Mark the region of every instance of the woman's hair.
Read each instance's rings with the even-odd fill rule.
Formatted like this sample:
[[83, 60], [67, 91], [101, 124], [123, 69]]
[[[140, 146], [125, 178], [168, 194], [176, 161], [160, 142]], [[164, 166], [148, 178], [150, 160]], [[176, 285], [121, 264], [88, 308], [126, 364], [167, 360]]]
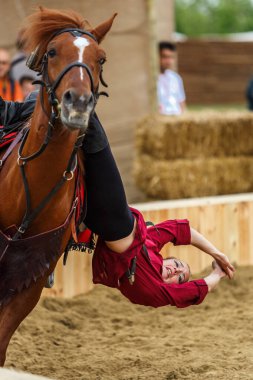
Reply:
[[169, 256], [164, 258], [163, 259], [163, 260], [172, 259], [176, 259], [178, 258], [173, 256]]

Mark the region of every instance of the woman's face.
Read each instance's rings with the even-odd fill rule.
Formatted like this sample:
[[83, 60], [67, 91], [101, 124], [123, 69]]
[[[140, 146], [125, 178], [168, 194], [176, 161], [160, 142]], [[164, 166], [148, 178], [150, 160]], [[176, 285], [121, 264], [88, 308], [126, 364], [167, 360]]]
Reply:
[[170, 284], [174, 283], [176, 284], [180, 284], [188, 281], [190, 276], [190, 269], [188, 264], [176, 258], [169, 258], [163, 260], [162, 277], [164, 282]]

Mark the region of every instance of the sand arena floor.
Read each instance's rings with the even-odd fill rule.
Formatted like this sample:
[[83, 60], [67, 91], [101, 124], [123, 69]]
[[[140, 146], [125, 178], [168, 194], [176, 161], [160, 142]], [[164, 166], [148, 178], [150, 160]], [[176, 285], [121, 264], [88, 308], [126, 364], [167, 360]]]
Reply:
[[181, 310], [170, 307], [155, 309], [132, 305], [116, 290], [99, 286], [89, 294], [68, 300], [48, 298], [42, 299], [39, 305], [20, 327], [16, 333], [10, 345], [6, 365], [61, 380], [135, 380], [148, 379], [165, 380], [180, 379], [198, 380], [253, 379], [253, 267], [239, 269], [233, 281], [224, 280], [214, 293], [210, 294], [202, 305]]

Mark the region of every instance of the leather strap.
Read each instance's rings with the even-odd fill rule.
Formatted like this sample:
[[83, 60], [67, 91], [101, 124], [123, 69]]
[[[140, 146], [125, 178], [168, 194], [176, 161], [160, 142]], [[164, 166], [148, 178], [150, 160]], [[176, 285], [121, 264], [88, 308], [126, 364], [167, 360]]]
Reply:
[[131, 265], [129, 269], [127, 270], [126, 275], [129, 281], [130, 285], [133, 285], [135, 280], [136, 265], [137, 257], [135, 256], [131, 261]]
[[57, 77], [53, 83], [50, 88], [50, 92], [53, 91], [55, 91], [58, 86], [60, 83], [60, 82], [66, 73], [74, 67], [81, 67], [85, 68], [88, 74], [91, 84], [91, 91], [94, 95], [94, 86], [93, 77], [90, 69], [88, 65], [84, 63], [77, 61], [75, 61], [66, 66], [63, 70]]
[[26, 176], [25, 171], [25, 165], [28, 160], [27, 158], [21, 158], [22, 149], [20, 150], [19, 155], [21, 162], [24, 162], [20, 166], [21, 173], [23, 181], [25, 191], [26, 201], [26, 211], [20, 226], [17, 232], [13, 238], [13, 240], [17, 240], [21, 238], [31, 224], [36, 218], [43, 209], [57, 193], [67, 180], [71, 180], [74, 176], [74, 172], [77, 166], [77, 152], [82, 144], [85, 135], [79, 135], [77, 139], [75, 144], [66, 169], [61, 178], [56, 184], [53, 188], [39, 204], [35, 209], [31, 210], [31, 198], [29, 186]]
[[15, 147], [21, 140], [24, 134], [27, 130], [27, 128], [23, 128], [17, 135], [16, 137], [12, 142], [8, 148], [0, 161], [0, 171], [3, 164], [12, 152]]
[[50, 37], [50, 41], [55, 37], [63, 33], [68, 32], [69, 32], [74, 36], [86, 35], [93, 39], [97, 44], [98, 42], [96, 38], [91, 32], [77, 28], [65, 28], [61, 30], [59, 30], [56, 32]]

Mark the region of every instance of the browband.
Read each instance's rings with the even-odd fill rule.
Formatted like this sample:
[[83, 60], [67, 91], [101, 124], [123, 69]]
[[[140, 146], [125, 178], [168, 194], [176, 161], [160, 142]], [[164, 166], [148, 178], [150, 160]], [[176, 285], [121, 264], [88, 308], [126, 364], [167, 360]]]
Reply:
[[98, 43], [97, 39], [96, 38], [91, 32], [87, 31], [77, 28], [65, 28], [63, 29], [58, 31], [53, 34], [50, 38], [49, 42], [54, 38], [59, 35], [66, 32], [70, 32], [73, 36], [77, 36], [86, 35], [93, 39], [94, 41]]

